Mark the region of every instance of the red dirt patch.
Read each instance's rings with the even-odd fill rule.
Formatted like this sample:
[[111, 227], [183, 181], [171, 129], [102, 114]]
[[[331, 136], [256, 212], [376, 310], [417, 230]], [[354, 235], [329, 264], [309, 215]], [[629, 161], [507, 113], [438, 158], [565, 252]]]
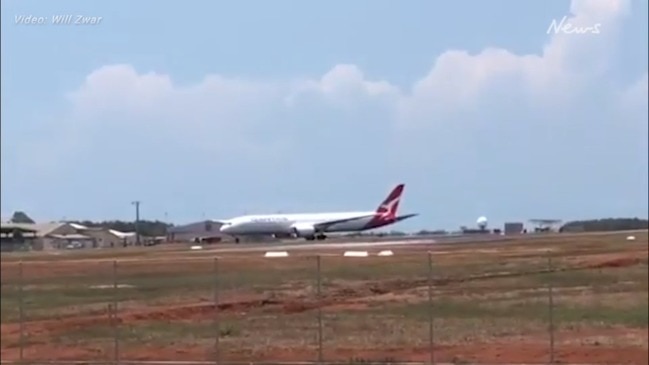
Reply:
[[[516, 343], [488, 344], [487, 343], [445, 346], [437, 345], [433, 349], [436, 362], [471, 363], [542, 363], [549, 362], [549, 345], [540, 343]], [[559, 363], [583, 363], [647, 364], [647, 350], [635, 347], [621, 348], [612, 348], [573, 345], [556, 347], [554, 359]], [[323, 356], [326, 361], [358, 362], [377, 361], [388, 362], [407, 361], [418, 361], [425, 362], [430, 359], [429, 347], [413, 348], [359, 349], [349, 348], [323, 349]], [[124, 348], [120, 353], [120, 358], [134, 361], [157, 360], [164, 359], [168, 361], [206, 361], [215, 359], [212, 345], [195, 345], [143, 346], [136, 349]], [[223, 345], [219, 359], [231, 361], [317, 361], [317, 352], [315, 348], [308, 349], [264, 348], [252, 354], [247, 351], [228, 349]], [[57, 360], [96, 359], [110, 360], [113, 355], [111, 346], [81, 349], [67, 346], [44, 344], [36, 349], [32, 347], [25, 350], [25, 358], [32, 360]], [[17, 349], [2, 349], [2, 360], [17, 360]]]
[[638, 257], [621, 257], [623, 258], [618, 258], [605, 261], [588, 265], [589, 268], [613, 268], [628, 267], [643, 264], [647, 264], [649, 260], [647, 259], [642, 259]]
[[[185, 305], [169, 307], [158, 307], [147, 310], [143, 309], [126, 312], [121, 311], [115, 319], [117, 324], [151, 321], [198, 320], [214, 316], [216, 307], [211, 303], [200, 303], [202, 304]], [[70, 330], [99, 325], [109, 325], [113, 322], [107, 310], [104, 314], [95, 314], [66, 318], [30, 321], [26, 322], [26, 332], [30, 335], [42, 334], [46, 332], [50, 333], [63, 332]], [[261, 298], [245, 300], [218, 304], [218, 311], [232, 313], [245, 312], [255, 308], [262, 308], [266, 306], [279, 307], [283, 302]], [[19, 324], [18, 323], [2, 324], [1, 331], [3, 337], [18, 334], [20, 329]]]

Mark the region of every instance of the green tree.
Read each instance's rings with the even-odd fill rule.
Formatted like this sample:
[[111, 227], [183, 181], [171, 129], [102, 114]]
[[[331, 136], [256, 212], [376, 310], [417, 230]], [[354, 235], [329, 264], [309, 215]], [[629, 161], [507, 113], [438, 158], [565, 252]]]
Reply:
[[15, 211], [11, 219], [11, 222], [16, 223], [29, 224], [33, 224], [36, 222], [30, 218], [27, 214], [21, 211]]
[[583, 220], [566, 222], [560, 229], [560, 232], [585, 232], [608, 231], [639, 230], [642, 229], [649, 229], [649, 222], [647, 219], [633, 218], [605, 218], [603, 219]]

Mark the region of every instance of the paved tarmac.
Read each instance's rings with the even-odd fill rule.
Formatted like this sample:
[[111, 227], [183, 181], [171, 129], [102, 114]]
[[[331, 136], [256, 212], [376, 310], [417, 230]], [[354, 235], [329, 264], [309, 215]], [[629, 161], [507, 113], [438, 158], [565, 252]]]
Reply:
[[204, 245], [202, 250], [197, 250], [196, 253], [228, 253], [266, 251], [303, 251], [337, 249], [356, 249], [382, 247], [428, 245], [442, 243], [466, 243], [496, 241], [500, 241], [509, 239], [499, 235], [485, 234], [483, 235], [473, 234], [471, 235], [457, 235], [412, 237], [381, 239], [376, 239], [364, 241], [352, 240], [345, 241], [340, 239], [311, 242], [297, 239], [293, 242], [270, 243], [260, 244], [241, 244], [236, 246], [224, 247], [217, 247], [213, 249], [207, 249]]

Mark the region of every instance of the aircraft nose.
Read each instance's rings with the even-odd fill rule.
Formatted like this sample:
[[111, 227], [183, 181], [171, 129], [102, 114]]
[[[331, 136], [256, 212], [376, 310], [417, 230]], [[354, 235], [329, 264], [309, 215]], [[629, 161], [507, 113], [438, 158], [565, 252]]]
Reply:
[[230, 223], [224, 223], [219, 229], [220, 232], [226, 233], [232, 226], [232, 224]]

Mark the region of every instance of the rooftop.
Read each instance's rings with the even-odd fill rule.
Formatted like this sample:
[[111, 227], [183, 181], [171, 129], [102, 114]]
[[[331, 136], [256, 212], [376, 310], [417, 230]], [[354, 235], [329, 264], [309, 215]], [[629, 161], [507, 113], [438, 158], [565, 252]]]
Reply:
[[90, 237], [80, 234], [68, 234], [64, 235], [53, 235], [50, 237], [67, 240], [86, 240], [91, 239]]
[[34, 224], [26, 223], [5, 223], [3, 221], [0, 227], [3, 232], [10, 232], [15, 230], [19, 230], [23, 232], [31, 232], [35, 233], [39, 236], [44, 236], [49, 234], [58, 228], [66, 224], [61, 222], [39, 223]]

